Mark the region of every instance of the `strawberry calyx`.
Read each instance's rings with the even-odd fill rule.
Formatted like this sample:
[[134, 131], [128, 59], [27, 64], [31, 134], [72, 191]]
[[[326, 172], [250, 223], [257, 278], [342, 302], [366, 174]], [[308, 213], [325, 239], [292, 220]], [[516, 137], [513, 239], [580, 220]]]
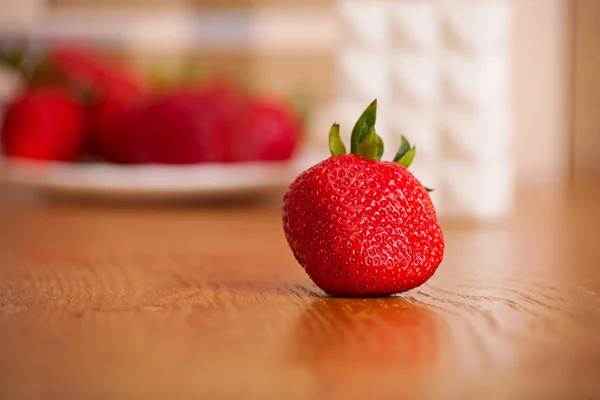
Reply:
[[9, 49], [5, 51], [0, 54], [0, 63], [5, 65], [8, 67], [18, 71], [22, 71], [24, 64], [26, 55], [26, 51], [22, 48], [18, 48], [16, 49]]
[[357, 154], [369, 159], [374, 159], [365, 154], [361, 154], [360, 148], [363, 141], [367, 140], [375, 142], [379, 142], [372, 136], [376, 135], [375, 128], [377, 113], [377, 99], [375, 99], [363, 112], [355, 124], [352, 131], [350, 140], [351, 142], [351, 154]]
[[403, 134], [401, 137], [401, 143], [397, 152], [393, 160], [393, 161], [398, 163], [406, 168], [408, 168], [412, 162], [414, 158], [416, 151], [416, 146], [411, 146], [409, 142]]
[[340, 136], [340, 127], [339, 123], [335, 122], [330, 129], [329, 138], [329, 146], [330, 152], [332, 156], [336, 156], [345, 155], [347, 151], [345, 146]]
[[[377, 118], [377, 99], [374, 99], [360, 116], [353, 127], [350, 140], [350, 154], [356, 154], [369, 160], [380, 161], [384, 151], [383, 139], [376, 133], [375, 126]], [[413, 162], [416, 152], [416, 145], [411, 145], [406, 137], [402, 134], [400, 145], [392, 161], [408, 169]], [[332, 156], [341, 156], [347, 153], [346, 147], [341, 139], [339, 123], [335, 122], [330, 129], [329, 136], [329, 148]], [[427, 187], [424, 187], [427, 192], [431, 192], [434, 190]]]

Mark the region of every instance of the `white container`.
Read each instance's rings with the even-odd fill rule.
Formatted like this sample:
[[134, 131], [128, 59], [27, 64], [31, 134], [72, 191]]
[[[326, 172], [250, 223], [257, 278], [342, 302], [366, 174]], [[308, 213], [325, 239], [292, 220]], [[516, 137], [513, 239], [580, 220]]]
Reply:
[[438, 44], [438, 8], [434, 2], [408, 1], [397, 1], [388, 3], [386, 11], [389, 15], [389, 28], [391, 36], [391, 41], [396, 51], [423, 54], [433, 53], [437, 50]]
[[401, 53], [392, 58], [391, 73], [391, 80], [393, 87], [393, 93], [394, 101], [400, 103], [411, 106], [417, 106], [428, 108], [436, 104], [439, 100], [439, 79], [438, 66], [436, 60], [431, 57], [404, 53]]
[[514, 169], [511, 163], [505, 161], [500, 156], [495, 159], [480, 163], [472, 163], [446, 158], [442, 169], [440, 169], [441, 181], [439, 188], [442, 198], [440, 206], [440, 213], [446, 217], [479, 220], [485, 222], [495, 221], [503, 218], [511, 212], [514, 204], [513, 197], [513, 191]]
[[392, 92], [389, 78], [390, 74], [388, 65], [386, 61], [386, 57], [378, 54], [374, 54], [366, 50], [343, 50], [338, 53], [336, 75], [336, 85], [338, 89], [338, 99], [345, 100], [356, 100], [362, 102], [365, 107], [375, 98], [385, 101], [390, 101]]
[[479, 53], [494, 54], [499, 51], [504, 51], [508, 49], [511, 35], [512, 13], [511, 5], [508, 0], [491, 0], [481, 1], [465, 0], [459, 1], [439, 2], [440, 24], [439, 28], [442, 34], [445, 48], [454, 52], [475, 54]]
[[340, 1], [338, 7], [341, 30], [341, 45], [347, 48], [356, 49], [354, 48], [367, 49], [372, 52], [379, 51], [384, 51], [388, 48], [390, 41], [388, 18], [385, 1], [370, 1], [352, 0], [350, 1]]
[[459, 107], [454, 108], [448, 107], [444, 108], [439, 120], [439, 143], [445, 157], [455, 159], [461, 159], [466, 162], [479, 163], [500, 155], [508, 162], [512, 156], [512, 120], [510, 111], [506, 106], [500, 105], [498, 107], [487, 109], [471, 110]]
[[445, 52], [440, 62], [440, 91], [444, 104], [449, 106], [460, 105], [474, 108], [479, 107], [492, 107], [500, 104], [504, 105], [510, 103], [510, 85], [511, 79], [509, 54], [500, 50], [496, 55], [480, 56], [470, 56], [448, 52]]

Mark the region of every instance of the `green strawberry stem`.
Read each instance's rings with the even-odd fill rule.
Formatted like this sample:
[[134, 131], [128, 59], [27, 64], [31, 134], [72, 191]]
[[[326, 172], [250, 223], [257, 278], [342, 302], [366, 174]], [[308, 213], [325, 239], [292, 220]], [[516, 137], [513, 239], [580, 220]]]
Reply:
[[358, 154], [358, 148], [361, 142], [369, 135], [371, 128], [374, 128], [376, 122], [377, 108], [377, 99], [375, 99], [364, 111], [357, 121], [352, 131], [351, 138], [351, 154]]
[[56, 79], [50, 66], [44, 55], [35, 55], [29, 52], [29, 46], [26, 42], [22, 44], [16, 45], [12, 48], [0, 52], [0, 64], [5, 65], [6, 67], [15, 71], [27, 85], [42, 83], [49, 84], [53, 83]]
[[17, 70], [21, 70], [25, 59], [26, 51], [18, 49], [20, 50], [5, 51], [7, 52], [0, 54], [0, 62], [13, 69]]
[[331, 154], [337, 156], [346, 154], [346, 150], [345, 146], [340, 137], [340, 127], [338, 123], [334, 123], [330, 129], [329, 138], [329, 146]]
[[[380, 161], [384, 151], [384, 144], [381, 138], [376, 132], [375, 127], [377, 116], [377, 99], [375, 99], [362, 113], [355, 124], [352, 131], [350, 141], [350, 153], [358, 155], [370, 160], [376, 161]], [[413, 162], [416, 152], [416, 146], [412, 146], [404, 135], [402, 135], [400, 145], [393, 161], [408, 169]], [[329, 148], [332, 156], [340, 156], [346, 154], [346, 148], [341, 139], [340, 134], [340, 126], [337, 122], [332, 125], [329, 134]], [[427, 187], [424, 187], [427, 192], [431, 192], [434, 190]]]
[[364, 138], [358, 145], [358, 154], [368, 159], [373, 160], [380, 160], [383, 153], [384, 148], [382, 140], [376, 133], [374, 127], [371, 127], [368, 133]]
[[397, 160], [393, 160], [395, 161], [406, 168], [407, 168], [411, 165], [413, 160], [415, 156], [416, 148], [417, 147], [413, 146], [403, 155]]
[[401, 138], [401, 143], [397, 152], [393, 160], [394, 162], [398, 162], [410, 149], [411, 148], [410, 144], [404, 135], [402, 135]]
[[16, 46], [13, 48], [6, 49], [0, 53], [0, 63], [6, 67], [18, 73], [24, 79], [28, 81], [32, 72], [30, 67], [27, 63], [28, 47], [25, 43], [25, 45]]

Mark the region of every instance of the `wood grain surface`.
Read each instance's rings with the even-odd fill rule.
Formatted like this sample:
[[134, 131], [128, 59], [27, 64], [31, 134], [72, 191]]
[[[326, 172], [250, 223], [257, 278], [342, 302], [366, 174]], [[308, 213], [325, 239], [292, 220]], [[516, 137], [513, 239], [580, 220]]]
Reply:
[[447, 247], [445, 258], [438, 272], [426, 285], [398, 297], [371, 299], [330, 299], [311, 283], [292, 257], [282, 233], [278, 202], [237, 204], [131, 205], [43, 201], [5, 189], [0, 192], [0, 399], [363, 399], [369, 396], [379, 399], [600, 399], [600, 190], [587, 188], [529, 189], [521, 191], [515, 217], [492, 226], [443, 221]]

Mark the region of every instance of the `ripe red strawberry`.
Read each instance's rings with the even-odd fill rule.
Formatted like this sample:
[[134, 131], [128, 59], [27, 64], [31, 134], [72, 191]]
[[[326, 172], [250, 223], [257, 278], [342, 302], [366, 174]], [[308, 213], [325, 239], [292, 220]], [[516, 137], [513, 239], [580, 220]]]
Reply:
[[234, 148], [235, 157], [237, 161], [279, 161], [289, 159], [296, 148], [300, 135], [300, 122], [295, 113], [282, 102], [262, 98], [250, 101], [239, 117], [232, 144]]
[[105, 124], [111, 119], [141, 101], [145, 96], [148, 90], [147, 85], [143, 77], [92, 50], [67, 46], [60, 46], [50, 50], [41, 66], [40, 71], [35, 79], [43, 81], [48, 80], [55, 84], [68, 88], [85, 101], [88, 117], [88, 148], [94, 153], [97, 149], [97, 137]]
[[180, 89], [166, 93], [105, 121], [98, 136], [98, 148], [100, 155], [110, 161], [124, 163], [147, 163], [186, 164], [210, 162], [229, 162], [233, 159], [230, 147], [231, 134], [238, 106], [236, 94], [219, 85], [210, 85], [202, 88]]
[[8, 105], [4, 115], [1, 139], [2, 139], [3, 151], [7, 156], [43, 160], [72, 161], [78, 158], [81, 154], [85, 139], [85, 115], [82, 106], [68, 94], [58, 89], [40, 88], [30, 90], [21, 94]]
[[80, 93], [83, 92], [92, 97], [92, 101], [101, 102], [107, 99], [120, 99], [127, 100], [138, 96], [146, 91], [146, 83], [143, 78], [132, 71], [121, 66], [96, 52], [77, 47], [60, 46], [49, 50], [37, 80], [49, 79], [69, 86]]
[[310, 168], [298, 176], [285, 194], [283, 204], [283, 224], [285, 235], [295, 257], [316, 285], [329, 294], [339, 296], [368, 296], [389, 295], [406, 291], [421, 285], [433, 276], [443, 258], [444, 240], [428, 190], [407, 169], [414, 157], [416, 151], [403, 136], [400, 148], [393, 161], [380, 161], [383, 153], [383, 143], [375, 131], [377, 103], [375, 100], [362, 114], [353, 129], [351, 139], [351, 151], [348, 155], [339, 135], [339, 125], [333, 124], [330, 133], [330, 148], [332, 156]]

